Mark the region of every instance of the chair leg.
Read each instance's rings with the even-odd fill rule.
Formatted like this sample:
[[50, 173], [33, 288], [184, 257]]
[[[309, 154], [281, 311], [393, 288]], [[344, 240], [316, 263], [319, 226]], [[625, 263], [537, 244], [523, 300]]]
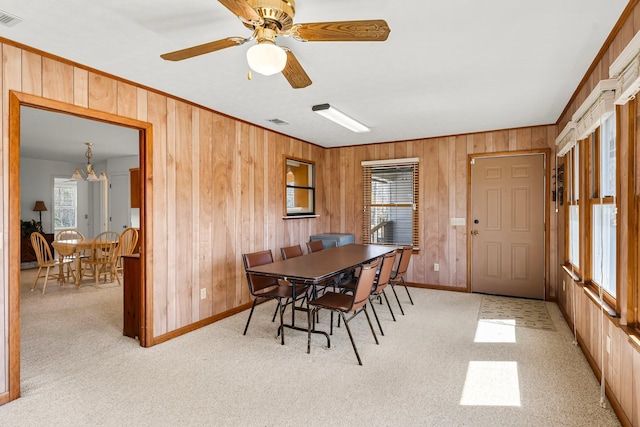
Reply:
[[[281, 305], [280, 300], [277, 300], [278, 304], [277, 302], [276, 310], [275, 310], [272, 318], [272, 322], [275, 322], [275, 319], [278, 313], [278, 311]], [[288, 300], [284, 303], [287, 304], [288, 304]]]
[[[280, 304], [282, 307], [280, 311], [280, 325], [281, 341], [281, 345], [284, 345], [284, 323], [283, 319], [284, 315], [284, 311], [286, 310], [286, 302], [285, 305]], [[295, 313], [295, 302], [291, 302], [294, 306], [293, 310]]]
[[375, 331], [371, 322], [370, 317], [366, 308], [366, 305], [364, 305], [363, 308], [365, 315], [369, 324], [370, 328], [375, 340], [376, 344], [379, 344], [379, 342], [375, 333]]
[[252, 305], [248, 319], [244, 329], [243, 335], [246, 335], [247, 330], [255, 307], [256, 306], [257, 298], [255, 298]]
[[39, 267], [38, 270], [34, 283], [31, 288], [31, 292], [33, 292], [35, 289], [36, 288], [38, 279], [41, 277], [40, 275], [42, 268], [43, 267]]
[[393, 321], [396, 321], [396, 319], [385, 292], [383, 288], [382, 292], [382, 296], [383, 295], [391, 314]]
[[45, 277], [44, 281], [42, 294], [45, 294], [47, 284], [48, 280], [49, 270], [50, 272], [50, 267], [47, 267], [45, 275]]
[[395, 285], [392, 284], [391, 288], [394, 294], [397, 301], [402, 315], [404, 315], [405, 314], [403, 310], [402, 306], [395, 290]]
[[380, 330], [381, 335], [384, 336], [384, 333], [376, 311], [375, 308], [375, 304], [371, 304], [371, 307], [375, 318], [377, 323]]
[[340, 316], [343, 319], [345, 327], [347, 330], [353, 348], [358, 361], [358, 365], [362, 365], [362, 363], [356, 346], [351, 332], [346, 319], [343, 312], [339, 312]]
[[404, 279], [404, 277], [402, 277], [401, 280], [404, 287], [408, 295], [411, 304], [414, 305], [410, 294], [408, 288]]
[[307, 332], [308, 332], [307, 337], [307, 354], [310, 354], [311, 331], [311, 319], [312, 315], [311, 310], [307, 310], [307, 327], [308, 325]]

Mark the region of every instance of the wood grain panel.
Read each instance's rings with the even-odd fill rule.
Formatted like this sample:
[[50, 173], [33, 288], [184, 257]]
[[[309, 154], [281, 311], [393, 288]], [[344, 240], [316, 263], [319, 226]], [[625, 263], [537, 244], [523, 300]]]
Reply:
[[169, 241], [173, 243], [175, 262], [172, 273], [174, 282], [173, 286], [175, 290], [176, 325], [180, 326], [192, 323], [193, 297], [194, 292], [193, 259], [198, 254], [194, 250], [194, 243], [197, 243], [197, 235], [194, 235], [192, 226], [198, 207], [197, 203], [193, 198], [193, 188], [195, 184], [192, 158], [193, 106], [178, 101], [175, 105], [175, 136], [173, 156], [175, 160], [174, 183], [167, 186], [171, 189], [170, 198], [175, 201], [174, 234]]
[[197, 260], [197, 269], [194, 265], [194, 274], [199, 284], [198, 288], [206, 290], [206, 298], [199, 301], [199, 318], [207, 318], [214, 314], [213, 301], [221, 296], [217, 294], [218, 288], [214, 293], [214, 267], [215, 263], [213, 247], [215, 241], [214, 226], [214, 214], [213, 191], [216, 171], [214, 167], [213, 142], [214, 129], [213, 120], [213, 113], [201, 111], [199, 115], [198, 137], [194, 144], [198, 144], [197, 157], [193, 163], [198, 166], [198, 173], [195, 175], [200, 177], [197, 196], [199, 208], [198, 213], [198, 220], [193, 222], [197, 229], [192, 232], [196, 238], [198, 255]]
[[78, 106], [84, 107], [88, 107], [89, 101], [88, 99], [89, 95], [89, 74], [88, 70], [82, 69], [74, 66], [73, 73], [73, 103]]
[[73, 103], [74, 99], [74, 67], [43, 56], [42, 66], [42, 96], [46, 98], [68, 103]]
[[153, 298], [154, 302], [153, 321], [154, 335], [159, 336], [168, 332], [167, 323], [167, 297], [168, 277], [167, 273], [168, 255], [168, 240], [167, 233], [169, 228], [168, 219], [168, 210], [169, 206], [166, 193], [167, 181], [167, 154], [166, 150], [167, 140], [167, 97], [150, 92], [148, 102], [148, 120], [154, 127], [153, 174], [153, 203], [154, 219], [152, 231], [154, 238], [154, 253], [152, 266], [154, 279], [153, 288]]
[[[424, 271], [424, 283], [431, 284], [438, 284], [438, 274], [432, 270], [433, 264], [438, 261], [439, 249], [439, 222], [438, 224], [439, 195], [438, 191], [440, 184], [438, 147], [438, 143], [435, 139], [426, 141], [424, 156], [424, 162], [420, 162], [425, 166], [420, 175], [423, 180], [420, 190], [424, 189], [423, 194], [424, 200], [422, 212], [424, 214], [421, 221], [424, 226], [421, 234], [424, 240], [424, 245], [420, 245], [420, 257], [413, 257], [412, 263], [420, 262], [422, 270]], [[420, 283], [423, 282], [417, 277], [413, 279]]]
[[[456, 158], [455, 171], [455, 199], [454, 216], [457, 218], [463, 218], [467, 219], [467, 196], [468, 190], [467, 181], [468, 159], [466, 150], [467, 144], [464, 137], [455, 137], [455, 154]], [[462, 288], [467, 288], [467, 252], [468, 226], [458, 226], [453, 229], [456, 242], [455, 265], [455, 279], [450, 285]]]
[[[7, 243], [19, 242], [19, 238], [9, 239], [20, 234], [18, 218], [13, 215], [19, 215], [19, 207], [12, 210], [12, 206], [19, 206], [18, 192], [10, 190], [8, 176], [19, 167], [19, 150], [11, 150], [10, 143], [13, 139], [7, 137], [10, 132], [20, 132], [17, 119], [19, 115], [19, 106], [11, 105], [14, 111], [10, 111], [10, 98], [9, 91], [21, 89], [22, 72], [21, 61], [21, 50], [10, 45], [3, 45], [2, 50], [2, 112], [1, 110], [3, 136], [1, 145], [2, 159], [2, 181], [1, 186], [4, 196], [0, 203], [0, 209], [4, 219], [9, 218], [15, 226], [2, 236], [0, 254], [3, 260], [19, 258], [19, 245]], [[9, 392], [9, 399], [14, 399], [20, 396], [20, 331], [19, 312], [15, 310], [9, 312], [0, 319], [0, 332], [9, 329], [9, 333], [2, 342], [0, 346], [0, 358], [3, 362], [3, 368], [0, 373], [0, 391]], [[3, 281], [0, 287], [0, 301], [1, 307], [14, 306], [19, 305], [19, 292], [12, 292], [9, 282]], [[17, 262], [10, 265], [3, 261], [0, 267], [0, 277], [17, 277], [19, 273]]]
[[104, 111], [115, 114], [117, 114], [117, 102], [118, 84], [116, 80], [107, 77], [103, 75], [89, 72], [89, 108]]
[[509, 131], [502, 130], [504, 131], [498, 131], [492, 132], [493, 148], [494, 152], [504, 152], [509, 151]]
[[212, 183], [212, 234], [210, 242], [212, 261], [212, 310], [214, 314], [221, 313], [232, 306], [228, 305], [227, 286], [228, 279], [227, 272], [227, 217], [227, 204], [228, 186], [227, 175], [228, 155], [227, 150], [221, 148], [227, 146], [227, 128], [229, 121], [224, 117], [218, 114], [213, 114], [212, 121], [211, 152], [205, 159], [210, 159], [207, 164], [211, 165]]
[[42, 57], [40, 55], [26, 51], [22, 51], [22, 91], [39, 96], [42, 96]]
[[166, 152], [166, 184], [162, 195], [165, 205], [162, 209], [166, 211], [167, 221], [167, 229], [165, 230], [167, 242], [166, 252], [167, 254], [167, 262], [164, 266], [164, 273], [167, 277], [166, 290], [166, 325], [163, 326], [167, 332], [178, 328], [177, 319], [177, 305], [179, 304], [178, 295], [176, 289], [176, 266], [178, 262], [176, 258], [179, 252], [176, 246], [176, 241], [177, 237], [175, 228], [176, 226], [176, 167], [176, 105], [178, 101], [171, 98], [167, 98], [166, 133], [167, 131], [165, 148]]
[[121, 82], [118, 82], [117, 87], [117, 114], [123, 116], [133, 118], [137, 118], [138, 110], [137, 106], [138, 96], [138, 91], [136, 87], [132, 85]]

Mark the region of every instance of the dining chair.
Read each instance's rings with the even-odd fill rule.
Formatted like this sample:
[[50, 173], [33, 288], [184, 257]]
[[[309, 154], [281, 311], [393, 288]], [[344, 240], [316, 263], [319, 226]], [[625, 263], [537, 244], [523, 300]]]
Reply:
[[139, 237], [138, 231], [134, 228], [126, 228], [121, 234], [119, 239], [118, 248], [118, 253], [116, 270], [116, 274], [123, 272], [124, 269], [122, 256], [124, 256], [133, 254]]
[[80, 274], [95, 278], [95, 286], [98, 287], [100, 277], [105, 275], [105, 284], [107, 281], [107, 275], [109, 275], [112, 282], [114, 275], [120, 285], [121, 284], [119, 276], [116, 273], [116, 268], [118, 253], [119, 234], [114, 231], [106, 231], [101, 233], [93, 240], [88, 257], [81, 259], [82, 263], [88, 267], [88, 271], [82, 270]]
[[84, 240], [84, 236], [79, 230], [70, 228], [66, 228], [68, 229], [62, 229], [57, 232], [54, 240], [58, 241], [61, 240]]
[[[63, 283], [64, 281], [64, 265], [71, 261], [64, 261], [58, 260], [53, 257], [49, 246], [44, 236], [37, 232], [33, 232], [30, 236], [31, 243], [35, 253], [38, 266], [38, 271], [33, 286], [31, 287], [31, 291], [35, 290], [39, 278], [44, 277], [44, 282], [42, 292], [44, 294], [46, 290], [47, 283], [49, 279], [49, 272], [52, 267], [58, 267], [59, 273], [57, 277], [53, 276], [50, 278], [55, 278]], [[46, 270], [44, 276], [40, 275], [44, 267]]]
[[[279, 332], [281, 335], [281, 344], [284, 345], [284, 323], [283, 318], [287, 305], [294, 304], [297, 300], [306, 298], [307, 286], [303, 285], [291, 284], [287, 282], [282, 282], [275, 278], [257, 275], [246, 272], [247, 281], [250, 293], [254, 298], [248, 319], [244, 329], [243, 335], [246, 335], [255, 307], [260, 299], [268, 300], [272, 299], [277, 301], [277, 310], [279, 310], [280, 320]], [[245, 270], [252, 267], [273, 263], [273, 257], [271, 249], [252, 253], [242, 254], [242, 257]], [[294, 306], [291, 310], [295, 310]]]
[[293, 245], [295, 246], [283, 247], [281, 249], [281, 255], [283, 260], [300, 256], [304, 255], [303, 254], [302, 249], [300, 245]]
[[408, 295], [411, 304], [414, 305], [412, 299], [405, 281], [405, 278], [410, 260], [413, 250], [412, 246], [405, 246], [397, 251], [400, 255], [398, 266], [396, 270], [392, 271], [390, 282], [391, 287], [399, 306], [401, 313], [404, 315], [403, 309], [397, 294], [395, 290], [395, 285], [399, 284], [403, 285]]
[[[359, 364], [362, 364], [351, 330], [347, 324], [362, 312], [364, 312], [376, 344], [379, 344], [378, 340], [366, 308], [374, 281], [380, 260], [376, 260], [368, 264], [362, 266], [355, 291], [351, 294], [328, 291], [321, 296], [308, 302], [310, 309], [308, 312], [308, 338], [307, 353], [310, 353], [311, 331], [315, 329], [315, 315], [320, 309], [331, 310], [330, 336], [333, 331], [333, 312], [338, 313], [344, 322], [346, 328]], [[352, 317], [346, 318], [346, 314], [351, 314]]]
[[[379, 300], [382, 305], [382, 297], [383, 296], [389, 309], [393, 321], [397, 321], [385, 292], [385, 288], [390, 285], [390, 280], [396, 257], [396, 251], [394, 251], [383, 255], [380, 265], [376, 274], [369, 298], [371, 302], [371, 308], [382, 336], [385, 336], [374, 304], [375, 300]], [[343, 292], [354, 292], [357, 285], [357, 278], [352, 278], [351, 280], [342, 283], [340, 286]], [[339, 322], [337, 326], [341, 326]]]
[[307, 242], [307, 246], [309, 253], [311, 253], [321, 251], [325, 248], [324, 247], [322, 240], [314, 240], [316, 241], [311, 241]]
[[[67, 247], [58, 247], [56, 250], [63, 261], [69, 260], [70, 262], [66, 264], [67, 268], [66, 277], [68, 278], [72, 273], [74, 278], [76, 273], [73, 273], [73, 267], [77, 258], [87, 255], [83, 251], [79, 252]], [[57, 232], [54, 239], [55, 242], [63, 240], [84, 240], [85, 238], [83, 234], [79, 230], [72, 228], [68, 228], [66, 229], [62, 229]]]

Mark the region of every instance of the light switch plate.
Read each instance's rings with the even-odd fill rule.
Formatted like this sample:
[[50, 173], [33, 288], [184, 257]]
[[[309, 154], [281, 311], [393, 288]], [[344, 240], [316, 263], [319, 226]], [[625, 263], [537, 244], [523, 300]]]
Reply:
[[465, 226], [466, 222], [465, 218], [451, 218], [451, 225], [454, 226]]

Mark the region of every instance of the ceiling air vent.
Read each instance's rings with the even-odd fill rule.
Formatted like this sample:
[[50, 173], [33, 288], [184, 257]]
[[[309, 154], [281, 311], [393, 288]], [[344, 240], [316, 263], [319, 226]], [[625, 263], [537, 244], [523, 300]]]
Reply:
[[8, 27], [12, 27], [19, 23], [23, 21], [23, 19], [16, 16], [8, 13], [4, 11], [0, 10], [0, 25]]
[[272, 119], [267, 119], [267, 121], [277, 125], [288, 125], [289, 123], [280, 119], [276, 118]]

